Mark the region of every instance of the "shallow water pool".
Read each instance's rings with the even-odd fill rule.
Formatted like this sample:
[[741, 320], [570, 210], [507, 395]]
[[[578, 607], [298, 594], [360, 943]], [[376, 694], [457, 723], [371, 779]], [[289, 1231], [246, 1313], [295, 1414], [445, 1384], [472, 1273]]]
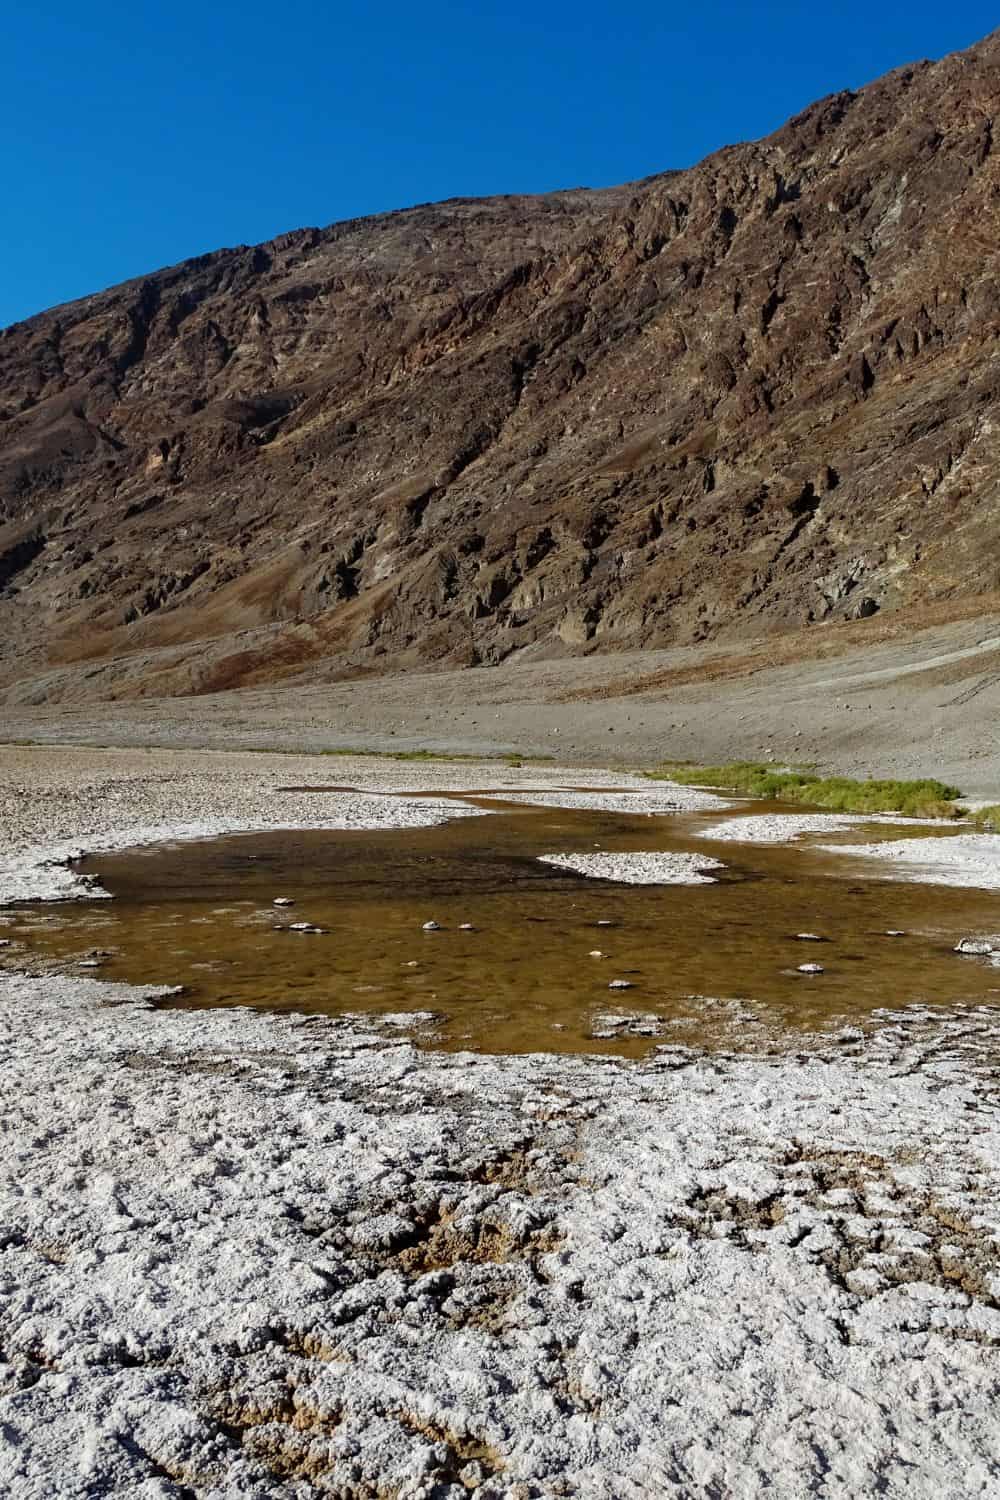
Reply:
[[[23, 905], [4, 912], [2, 964], [35, 972], [99, 973], [101, 978], [185, 986], [171, 1006], [245, 1005], [273, 1010], [367, 1015], [430, 1012], [416, 1032], [427, 1045], [500, 1052], [559, 1051], [638, 1055], [665, 1043], [726, 1046], [796, 1045], [812, 1030], [865, 1022], [878, 1007], [999, 1003], [1000, 969], [951, 951], [965, 933], [1000, 929], [1000, 898], [993, 893], [896, 882], [864, 862], [797, 845], [756, 847], [700, 838], [697, 831], [720, 822], [720, 813], [653, 816], [517, 806], [477, 795], [463, 799], [494, 811], [427, 829], [384, 832], [294, 832], [245, 835], [102, 854], [82, 863], [116, 899]], [[716, 884], [694, 886], [631, 886], [586, 877], [539, 862], [538, 854], [605, 851], [684, 851], [723, 861]], [[865, 825], [865, 839], [924, 833], [887, 825]], [[797, 971], [802, 963], [819, 963], [825, 972], [808, 976]], [[309, 922], [323, 933], [296, 933], [292, 922]], [[333, 804], [344, 788], [316, 792]], [[291, 897], [294, 906], [276, 908], [275, 897]], [[817, 933], [823, 942], [800, 941], [803, 932]]]

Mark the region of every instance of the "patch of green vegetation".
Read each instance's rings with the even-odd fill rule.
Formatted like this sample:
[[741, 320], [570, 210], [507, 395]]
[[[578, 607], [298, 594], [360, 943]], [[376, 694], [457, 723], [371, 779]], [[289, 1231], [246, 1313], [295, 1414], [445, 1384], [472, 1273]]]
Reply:
[[986, 831], [1000, 832], [1000, 804], [995, 804], [975, 810], [969, 814], [970, 820], [979, 828]]
[[728, 765], [709, 767], [665, 764], [646, 774], [651, 778], [712, 787], [744, 794], [762, 800], [784, 800], [807, 804], [830, 811], [850, 813], [899, 813], [905, 816], [936, 818], [951, 818], [962, 816], [965, 810], [956, 803], [961, 790], [934, 779], [908, 780], [859, 780], [843, 777], [820, 777], [811, 769], [779, 768], [759, 762], [736, 762]]

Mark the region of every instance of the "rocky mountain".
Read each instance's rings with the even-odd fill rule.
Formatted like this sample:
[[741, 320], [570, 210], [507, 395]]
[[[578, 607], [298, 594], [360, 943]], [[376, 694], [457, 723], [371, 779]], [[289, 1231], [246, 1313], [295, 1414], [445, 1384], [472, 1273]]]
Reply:
[[259, 247], [220, 251], [43, 314], [0, 333], [0, 688], [10, 701], [208, 691], [307, 671], [313, 676], [668, 644], [795, 629], [947, 599], [970, 600], [1000, 585], [1000, 156], [993, 139], [1000, 98], [1000, 32], [963, 54], [903, 68], [864, 89], [823, 99], [764, 141], [723, 149], [693, 168], [611, 190], [450, 202], [288, 235]]

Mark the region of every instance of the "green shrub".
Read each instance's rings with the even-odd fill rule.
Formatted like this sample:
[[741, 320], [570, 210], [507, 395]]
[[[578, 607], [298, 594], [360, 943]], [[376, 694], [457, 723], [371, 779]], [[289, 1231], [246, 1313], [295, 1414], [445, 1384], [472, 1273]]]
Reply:
[[983, 830], [989, 831], [1000, 832], [1000, 803], [974, 810], [970, 815], [970, 820]]
[[781, 800], [807, 804], [832, 811], [867, 813], [899, 813], [906, 816], [944, 818], [960, 817], [965, 810], [957, 805], [961, 790], [933, 779], [911, 780], [859, 780], [843, 777], [818, 777], [812, 770], [787, 768], [756, 762], [737, 762], [722, 766], [700, 767], [666, 764], [647, 774], [655, 779], [671, 780], [683, 784], [705, 785], [744, 794], [760, 800]]

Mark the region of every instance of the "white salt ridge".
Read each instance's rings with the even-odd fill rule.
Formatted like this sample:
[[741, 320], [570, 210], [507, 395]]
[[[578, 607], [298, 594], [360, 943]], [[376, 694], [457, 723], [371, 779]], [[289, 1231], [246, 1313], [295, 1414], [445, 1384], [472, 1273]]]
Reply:
[[634, 1014], [611, 1013], [592, 1016], [591, 1036], [597, 1039], [618, 1039], [623, 1038], [648, 1039], [660, 1036], [664, 1031], [664, 1023], [661, 1017], [654, 1014]]
[[539, 855], [541, 862], [571, 870], [589, 877], [636, 885], [703, 885], [716, 883], [706, 871], [724, 869], [722, 862], [704, 855], [675, 852], [647, 852], [619, 853], [604, 852], [600, 853], [564, 853]]
[[851, 830], [865, 824], [951, 828], [955, 826], [951, 820], [914, 818], [892, 813], [873, 814], [809, 813], [766, 813], [740, 816], [697, 830], [698, 836], [715, 840], [761, 844], [785, 844], [809, 834], [828, 834]]
[[506, 802], [558, 809], [607, 811], [635, 815], [665, 815], [721, 809], [731, 806], [732, 802], [700, 789], [667, 782], [657, 782], [654, 789], [648, 782], [637, 781], [634, 791], [622, 791], [613, 786], [589, 791], [540, 789], [498, 794]]
[[849, 816], [836, 814], [783, 814], [775, 813], [737, 817], [697, 830], [698, 836], [712, 840], [762, 844], [784, 844], [810, 833], [831, 833], [849, 830], [868, 820], [860, 815]]
[[987, 833], [964, 833], [951, 836], [916, 838], [872, 844], [822, 846], [824, 852], [867, 858], [884, 863], [888, 868], [883, 872], [892, 878], [912, 882], [993, 890], [1000, 890], [1000, 835]]
[[[673, 1047], [642, 1066], [605, 1059], [422, 1054], [383, 1028], [237, 1011], [158, 1012], [125, 987], [77, 979], [0, 980], [0, 1064], [5, 1082], [5, 1127], [0, 1137], [0, 1212], [5, 1244], [0, 1281], [0, 1493], [57, 1500], [170, 1496], [182, 1488], [203, 1500], [390, 1492], [410, 1500], [463, 1493], [448, 1480], [480, 1452], [483, 1468], [464, 1470], [482, 1500], [525, 1494], [586, 1497], [805, 1494], [914, 1500], [992, 1492], [999, 1434], [1000, 1324], [991, 1289], [1000, 1273], [1000, 1127], [987, 1091], [1000, 1036], [997, 1014], [888, 1016], [883, 1031], [814, 1057], [704, 1057]], [[654, 1029], [655, 1017], [635, 1014], [611, 1031]], [[407, 1259], [407, 1247], [425, 1244], [433, 1270]]]

